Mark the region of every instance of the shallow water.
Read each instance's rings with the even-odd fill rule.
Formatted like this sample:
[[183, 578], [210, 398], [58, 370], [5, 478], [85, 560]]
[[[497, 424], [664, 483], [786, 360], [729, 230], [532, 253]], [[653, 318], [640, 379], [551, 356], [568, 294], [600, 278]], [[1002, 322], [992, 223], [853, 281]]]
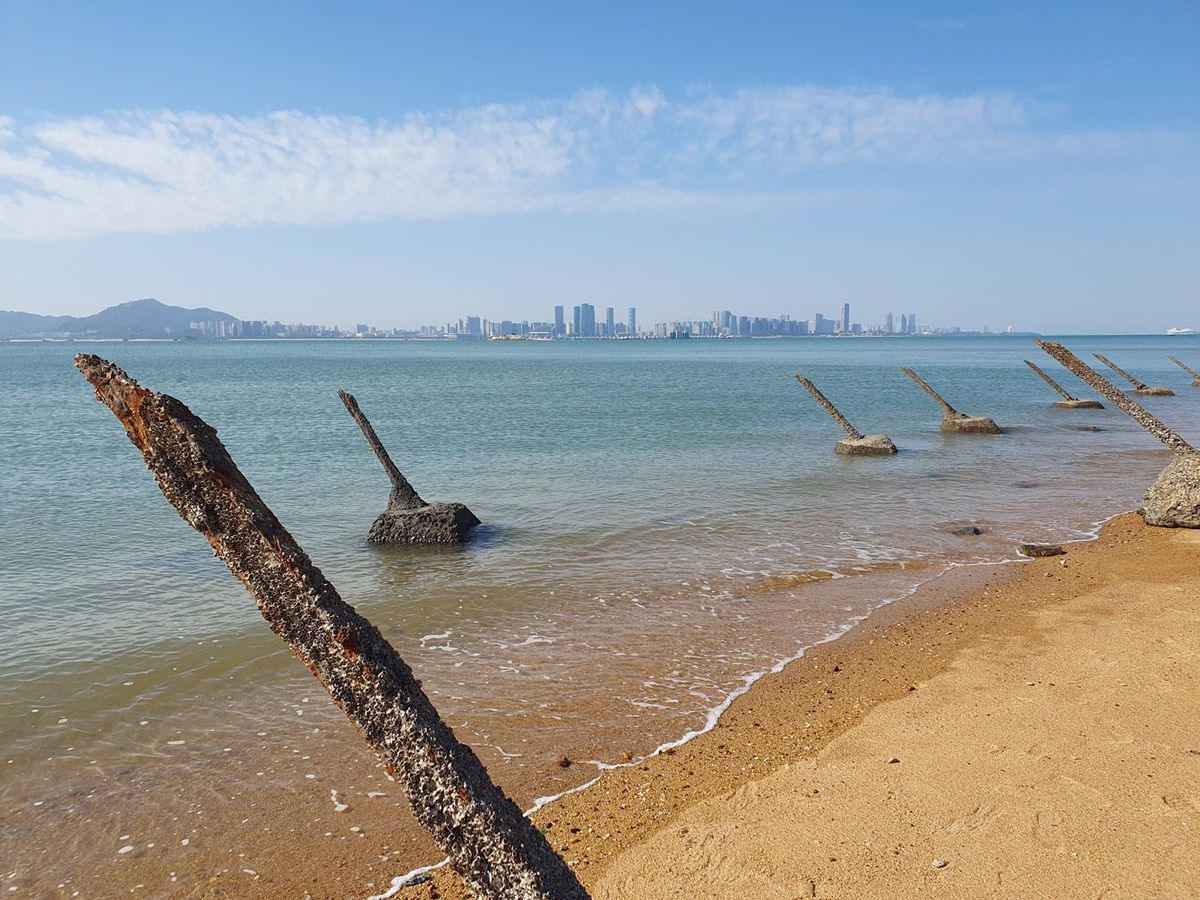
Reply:
[[[1011, 559], [1016, 542], [1081, 537], [1106, 516], [1131, 508], [1169, 456], [1119, 411], [1053, 410], [1054, 394], [1020, 362], [1040, 353], [1025, 337], [990, 338], [560, 343], [245, 342], [214, 344], [0, 344], [0, 608], [7, 648], [0, 660], [0, 804], [54, 803], [64, 797], [124, 797], [150, 819], [207, 796], [212, 780], [229, 796], [262, 784], [258, 768], [301, 746], [314, 755], [337, 754], [355, 740], [309, 675], [266, 628], [239, 584], [165, 502], [120, 427], [70, 365], [76, 351], [109, 356], [145, 385], [178, 396], [216, 428], [252, 484], [349, 601], [371, 618], [411, 663], [445, 717], [524, 800], [582, 781], [590, 771], [555, 767], [558, 757], [613, 762], [693, 729], [747, 677], [829, 636], [954, 564]], [[388, 497], [385, 477], [335, 394], [339, 387], [354, 392], [398, 464], [425, 499], [466, 501], [485, 524], [466, 549], [371, 548], [363, 536]], [[1200, 392], [1166, 355], [1200, 364], [1200, 338], [1078, 337], [1065, 340], [1076, 352], [1102, 352], [1146, 381], [1173, 386], [1179, 396], [1141, 401], [1186, 435], [1200, 437]], [[831, 453], [840, 432], [791, 376], [806, 373], [863, 432], [886, 431], [902, 450], [895, 459], [843, 458]], [[1008, 430], [1000, 437], [942, 435], [937, 407], [897, 370], [910, 364], [964, 412], [990, 415]], [[4, 829], [0, 857], [29, 856], [38, 830], [25, 820]], [[1043, 366], [1080, 397], [1093, 394], [1046, 358]], [[950, 534], [950, 527], [972, 521], [986, 532], [974, 538]], [[82, 825], [62, 840], [85, 848], [92, 834]]]

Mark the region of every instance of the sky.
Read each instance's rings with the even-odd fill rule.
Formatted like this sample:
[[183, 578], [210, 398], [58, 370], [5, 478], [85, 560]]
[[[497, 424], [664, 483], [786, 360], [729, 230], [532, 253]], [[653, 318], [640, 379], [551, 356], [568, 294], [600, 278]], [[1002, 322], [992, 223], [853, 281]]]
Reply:
[[715, 308], [750, 315], [833, 316], [844, 301], [864, 325], [910, 310], [925, 324], [1067, 332], [1150, 332], [1200, 323], [1200, 2], [638, 3], [83, 3], [0, 0], [0, 309], [83, 315], [135, 297], [220, 309], [248, 319], [404, 328], [476, 315], [546, 321], [555, 305], [638, 306], [640, 322], [708, 317]]

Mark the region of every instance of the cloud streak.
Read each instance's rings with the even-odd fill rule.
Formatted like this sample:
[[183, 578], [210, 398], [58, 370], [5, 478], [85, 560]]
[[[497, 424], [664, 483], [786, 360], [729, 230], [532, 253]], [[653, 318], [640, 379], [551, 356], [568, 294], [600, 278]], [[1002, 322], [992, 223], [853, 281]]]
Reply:
[[1010, 94], [900, 95], [889, 91], [787, 86], [719, 93], [698, 89], [674, 100], [651, 86], [620, 95], [597, 89], [560, 100], [484, 106], [384, 120], [283, 111], [248, 117], [169, 111], [117, 111], [98, 116], [20, 123], [0, 115], [0, 238], [51, 240], [125, 232], [157, 234], [270, 225], [331, 225], [388, 220], [428, 220], [547, 211], [576, 212], [753, 205], [779, 192], [820, 188], [820, 171], [836, 167], [989, 162], [1129, 154], [1162, 137], [1128, 133], [1050, 132], [1035, 127], [1028, 105]]

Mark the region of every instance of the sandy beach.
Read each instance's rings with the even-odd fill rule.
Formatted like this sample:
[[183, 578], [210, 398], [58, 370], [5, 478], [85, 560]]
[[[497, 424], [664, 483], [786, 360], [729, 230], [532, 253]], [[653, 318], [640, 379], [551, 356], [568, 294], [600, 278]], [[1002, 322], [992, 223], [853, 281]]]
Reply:
[[[1147, 527], [1132, 513], [1109, 522], [1098, 541], [1068, 545], [1068, 554], [1018, 565], [962, 569], [906, 603], [886, 608], [847, 635], [758, 683], [732, 706], [712, 732], [638, 765], [608, 772], [597, 785], [546, 807], [536, 817], [597, 898], [722, 897], [1191, 897], [1200, 893], [1200, 690], [1196, 674], [1200, 643], [1200, 533]], [[458, 897], [462, 889], [446, 871], [429, 882], [401, 890], [404, 897]]]

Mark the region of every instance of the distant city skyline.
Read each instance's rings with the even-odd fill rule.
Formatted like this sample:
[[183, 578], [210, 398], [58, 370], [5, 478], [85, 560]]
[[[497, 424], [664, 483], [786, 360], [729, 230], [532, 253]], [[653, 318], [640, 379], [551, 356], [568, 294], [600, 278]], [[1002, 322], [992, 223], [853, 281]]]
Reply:
[[248, 4], [40, 4], [0, 0], [0, 308], [79, 315], [134, 297], [158, 296], [188, 307], [216, 306], [248, 319], [363, 322], [408, 329], [463, 308], [491, 317], [543, 321], [554, 305], [592, 304], [601, 319], [635, 306], [646, 323], [693, 317], [719, 307], [765, 318], [820, 309], [835, 319], [848, 301], [864, 323], [916, 309], [922, 324], [1152, 333], [1200, 321], [1200, 10], [1195, 3], [1027, 2], [949, 7], [937, 2], [812, 5], [759, 0], [734, 7], [681, 3], [545, 7], [535, 17], [521, 4], [358, 5], [356, 16], [334, 8]]

